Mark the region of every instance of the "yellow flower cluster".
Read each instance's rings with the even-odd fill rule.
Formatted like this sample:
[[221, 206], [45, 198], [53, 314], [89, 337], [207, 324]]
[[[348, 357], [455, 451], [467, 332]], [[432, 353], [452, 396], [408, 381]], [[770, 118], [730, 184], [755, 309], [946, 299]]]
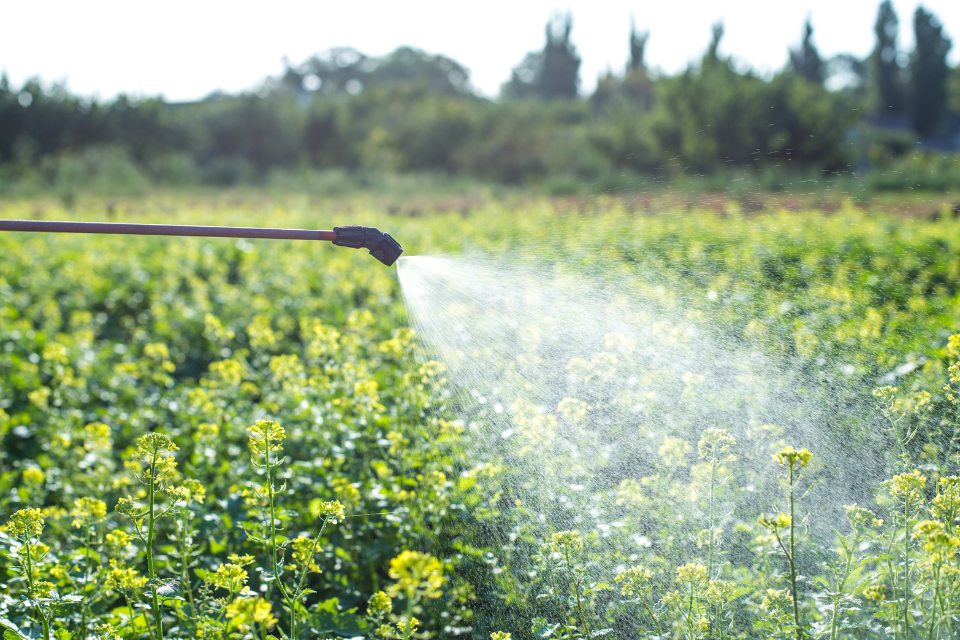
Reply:
[[33, 508], [20, 510], [11, 515], [6, 526], [7, 531], [18, 539], [25, 540], [39, 537], [42, 532], [44, 524], [41, 511], [38, 509]]
[[323, 517], [328, 524], [336, 524], [343, 521], [345, 517], [344, 511], [344, 507], [339, 500], [323, 502], [318, 513], [318, 517]]
[[392, 600], [384, 591], [378, 591], [372, 596], [368, 602], [368, 606], [367, 611], [369, 615], [376, 618], [384, 616], [392, 612]]
[[803, 468], [807, 466], [812, 456], [811, 452], [805, 448], [797, 450], [790, 446], [786, 446], [771, 457], [780, 465], [789, 468]]
[[75, 528], [80, 528], [98, 523], [106, 517], [106, 505], [102, 500], [86, 497], [82, 497], [74, 501], [74, 506], [69, 515], [73, 518], [72, 525]]
[[125, 592], [141, 588], [146, 584], [147, 578], [141, 575], [134, 569], [120, 565], [116, 560], [110, 560], [110, 566], [105, 575], [103, 584], [106, 589]]
[[268, 632], [277, 624], [278, 620], [272, 613], [272, 605], [260, 596], [236, 598], [226, 607], [226, 617], [234, 621], [237, 625], [238, 630], [242, 633], [248, 633], [254, 624], [259, 625]]
[[677, 582], [681, 584], [694, 584], [698, 585], [706, 583], [707, 579], [707, 568], [701, 564], [695, 563], [689, 563], [678, 567], [676, 570], [677, 578]]
[[882, 483], [892, 497], [902, 500], [916, 501], [920, 499], [926, 485], [926, 478], [920, 471], [915, 469], [912, 472], [899, 474], [888, 480]]
[[558, 553], [567, 553], [580, 551], [584, 549], [584, 542], [579, 531], [573, 530], [554, 533], [551, 538], [550, 545], [551, 551]]
[[314, 558], [315, 544], [313, 539], [308, 537], [297, 537], [292, 542], [292, 546], [293, 550], [292, 555], [294, 560], [299, 566], [303, 566], [306, 571], [314, 573], [321, 573], [320, 567], [315, 563]]
[[406, 550], [390, 561], [389, 577], [397, 582], [388, 589], [388, 593], [393, 597], [402, 595], [410, 599], [420, 596], [430, 599], [438, 599], [442, 594], [442, 588], [445, 582], [442, 563], [430, 554]]
[[761, 526], [775, 533], [788, 527], [791, 525], [791, 518], [788, 514], [781, 512], [774, 515], [761, 514], [758, 521]]
[[227, 590], [233, 593], [239, 592], [245, 585], [248, 579], [248, 574], [241, 566], [230, 563], [225, 564], [221, 564], [213, 574], [208, 575], [205, 579], [208, 583]]
[[249, 439], [249, 447], [252, 454], [256, 456], [262, 456], [266, 451], [275, 452], [282, 451], [282, 442], [286, 436], [284, 428], [278, 422], [262, 420], [257, 422], [249, 429], [252, 433]]
[[653, 576], [652, 572], [641, 566], [636, 566], [617, 573], [614, 582], [621, 585], [621, 591], [624, 596], [631, 596], [639, 594], [649, 583]]

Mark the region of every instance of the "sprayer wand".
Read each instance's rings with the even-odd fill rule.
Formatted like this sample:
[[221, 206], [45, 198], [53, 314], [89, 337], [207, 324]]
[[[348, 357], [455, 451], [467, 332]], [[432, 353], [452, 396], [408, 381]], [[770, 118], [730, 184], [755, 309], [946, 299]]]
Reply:
[[367, 248], [372, 256], [387, 266], [393, 265], [404, 250], [390, 235], [372, 227], [354, 226], [335, 227], [332, 231], [321, 230], [241, 227], [120, 223], [49, 221], [19, 220], [0, 220], [0, 231], [76, 233], [210, 237], [261, 239], [281, 239], [330, 241], [335, 245], [353, 248]]

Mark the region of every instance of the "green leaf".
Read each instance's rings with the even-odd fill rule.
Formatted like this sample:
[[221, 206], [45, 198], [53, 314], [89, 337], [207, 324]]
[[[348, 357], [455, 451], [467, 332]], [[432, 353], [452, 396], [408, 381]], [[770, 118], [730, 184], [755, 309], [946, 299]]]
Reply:
[[552, 625], [547, 622], [545, 618], [535, 618], [531, 630], [537, 637], [546, 639], [551, 638], [560, 626], [559, 624], [554, 624]]
[[171, 598], [179, 594], [180, 590], [180, 583], [175, 580], [170, 580], [158, 588], [157, 591], [158, 596], [165, 598]]
[[0, 626], [4, 627], [3, 640], [29, 640], [29, 638], [21, 633], [18, 626], [7, 618], [0, 618]]
[[217, 540], [211, 537], [210, 540], [210, 550], [213, 555], [217, 555], [222, 553], [226, 550], [227, 546], [227, 537], [225, 537], [221, 540]]
[[336, 597], [314, 605], [309, 609], [311, 625], [316, 634], [333, 633], [341, 636], [350, 637], [363, 635], [367, 627], [367, 622], [355, 614], [355, 609], [344, 611], [340, 610], [339, 601]]

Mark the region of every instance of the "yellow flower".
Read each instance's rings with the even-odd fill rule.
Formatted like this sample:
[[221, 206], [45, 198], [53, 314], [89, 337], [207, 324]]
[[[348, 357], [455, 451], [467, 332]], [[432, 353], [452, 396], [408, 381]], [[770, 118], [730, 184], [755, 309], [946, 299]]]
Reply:
[[104, 640], [122, 640], [116, 628], [109, 624], [95, 626], [95, 632]]
[[662, 463], [665, 467], [684, 467], [687, 465], [685, 458], [691, 449], [690, 443], [683, 439], [671, 437], [666, 437], [657, 454], [660, 456]]
[[885, 599], [885, 591], [886, 585], [881, 583], [879, 584], [874, 584], [867, 587], [862, 592], [865, 598], [872, 601], [877, 602], [881, 601]]
[[932, 563], [937, 564], [953, 559], [960, 545], [960, 539], [948, 533], [945, 526], [942, 522], [931, 520], [925, 520], [918, 523], [913, 533], [913, 539], [920, 541], [923, 549], [929, 554], [929, 558]]
[[44, 523], [40, 509], [24, 509], [16, 512], [9, 518], [6, 529], [16, 537], [22, 540], [39, 537], [43, 529]]
[[617, 584], [621, 584], [621, 591], [624, 596], [631, 596], [639, 594], [652, 578], [652, 572], [641, 566], [636, 566], [618, 573], [614, 580]]
[[27, 467], [22, 473], [22, 477], [25, 484], [39, 485], [45, 480], [45, 475], [41, 469], [34, 467]]
[[844, 506], [850, 525], [854, 532], [859, 532], [869, 527], [877, 521], [874, 513], [866, 509], [860, 507], [855, 504]]
[[408, 622], [404, 620], [397, 621], [396, 623], [397, 632], [401, 638], [406, 638], [412, 636], [416, 631], [420, 623], [419, 619], [413, 618]]
[[500, 631], [491, 633], [490, 640], [511, 640], [511, 634], [506, 632], [498, 632]]
[[703, 433], [698, 445], [699, 458], [714, 462], [731, 462], [734, 458], [731, 451], [731, 447], [737, 443], [728, 430], [713, 427], [709, 427]]
[[138, 457], [147, 458], [148, 462], [165, 452], [170, 452], [180, 450], [167, 435], [156, 432], [151, 432], [140, 437], [137, 442], [137, 448], [136, 453]]
[[304, 565], [307, 571], [314, 573], [321, 573], [321, 569], [314, 561], [314, 556], [315, 548], [313, 539], [306, 537], [297, 537], [292, 541], [293, 553], [293, 559], [300, 565]]
[[705, 583], [707, 579], [707, 570], [705, 566], [695, 563], [688, 563], [677, 568], [677, 582], [682, 584], [689, 583]]
[[263, 420], [255, 423], [249, 430], [253, 433], [249, 438], [249, 447], [252, 454], [256, 456], [262, 456], [266, 451], [275, 452], [283, 451], [281, 443], [285, 438], [285, 432], [283, 427], [276, 422]]
[[587, 407], [587, 403], [573, 398], [568, 397], [561, 400], [558, 405], [557, 410], [563, 419], [569, 422], [579, 423], [586, 417]]
[[134, 501], [130, 496], [125, 498], [120, 498], [114, 509], [118, 512], [134, 519], [142, 518], [147, 512], [147, 510]]
[[790, 468], [796, 467], [799, 462], [799, 468], [806, 467], [813, 454], [806, 449], [796, 450], [791, 446], [786, 446], [778, 452], [772, 455], [773, 459], [780, 465]]
[[781, 590], [767, 589], [765, 594], [762, 599], [761, 604], [761, 608], [767, 611], [774, 612], [786, 609], [790, 606], [792, 601], [790, 593], [787, 589]]
[[127, 591], [142, 588], [147, 582], [147, 578], [139, 575], [135, 569], [121, 566], [116, 560], [110, 560], [110, 568], [106, 573], [104, 580], [104, 587], [107, 589], [121, 591]]
[[138, 460], [145, 468], [142, 477], [143, 482], [147, 482], [151, 480], [158, 481], [176, 471], [176, 461], [169, 453], [180, 449], [168, 436], [154, 431], [143, 436], [138, 439], [134, 458], [130, 461], [134, 466]]
[[182, 488], [187, 492], [184, 500], [192, 501], [198, 504], [203, 504], [205, 499], [205, 488], [203, 484], [194, 479], [186, 479], [183, 481]]
[[384, 591], [378, 591], [372, 596], [368, 602], [368, 607], [367, 611], [369, 616], [376, 618], [386, 615], [392, 612], [392, 600]]
[[760, 525], [775, 533], [790, 526], [791, 522], [791, 517], [785, 513], [781, 512], [773, 516], [762, 514], [758, 521]]
[[249, 631], [250, 623], [256, 623], [266, 630], [271, 630], [279, 620], [272, 613], [272, 605], [261, 597], [257, 596], [248, 598], [237, 598], [227, 606], [226, 613], [227, 618], [235, 621], [240, 628]]
[[725, 603], [731, 600], [736, 592], [736, 585], [734, 582], [722, 580], [710, 580], [706, 592], [706, 596], [708, 600], [714, 603]]
[[85, 428], [85, 439], [84, 448], [88, 451], [109, 449], [112, 445], [111, 435], [109, 426], [101, 422], [94, 422], [89, 424]]
[[439, 560], [427, 553], [405, 550], [390, 561], [389, 577], [397, 582], [388, 589], [389, 595], [393, 597], [403, 595], [412, 600], [419, 595], [430, 599], [438, 599], [442, 594], [442, 588], [445, 581], [443, 575], [443, 566]]
[[254, 556], [246, 555], [241, 556], [236, 554], [232, 554], [228, 556], [229, 562], [236, 565], [242, 566], [246, 566], [252, 564], [255, 560]]
[[554, 552], [565, 553], [581, 551], [584, 547], [584, 543], [579, 532], [575, 530], [556, 533], [552, 535], [550, 543], [551, 550]]
[[50, 592], [56, 587], [53, 583], [46, 581], [35, 581], [30, 589], [30, 596], [35, 599], [48, 598], [50, 597]]
[[74, 501], [74, 506], [70, 513], [73, 518], [72, 525], [75, 528], [80, 528], [94, 524], [104, 519], [106, 515], [106, 505], [102, 500], [86, 497], [82, 497]]
[[246, 583], [248, 579], [248, 573], [238, 565], [229, 563], [220, 565], [215, 573], [206, 577], [205, 581], [213, 585], [227, 590], [233, 593], [239, 591]]
[[119, 555], [130, 543], [132, 537], [124, 531], [119, 529], [107, 533], [105, 537], [105, 544], [113, 555]]
[[883, 485], [888, 491], [892, 497], [912, 501], [919, 499], [925, 487], [926, 481], [926, 477], [921, 474], [919, 470], [913, 470], [912, 472], [899, 474], [884, 482]]
[[323, 502], [319, 511], [318, 516], [325, 518], [326, 522], [332, 524], [336, 524], [344, 520], [344, 506], [338, 500]]

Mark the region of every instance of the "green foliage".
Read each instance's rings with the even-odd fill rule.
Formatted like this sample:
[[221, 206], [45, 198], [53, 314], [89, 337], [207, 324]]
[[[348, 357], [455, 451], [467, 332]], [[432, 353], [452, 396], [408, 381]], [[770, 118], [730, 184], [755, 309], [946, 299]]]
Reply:
[[[539, 478], [580, 482], [574, 462], [550, 437], [558, 429], [582, 429], [596, 402], [617, 403], [660, 385], [674, 385], [684, 398], [700, 398], [721, 416], [724, 399], [704, 397], [694, 372], [657, 371], [630, 385], [610, 353], [626, 358], [629, 345], [612, 338], [608, 353], [570, 368], [570, 395], [554, 408], [511, 408], [518, 432], [484, 462], [467, 456], [472, 431], [456, 419], [442, 364], [417, 361], [393, 274], [359, 252], [297, 243], [60, 236], [0, 236], [0, 520], [0, 620], [6, 637], [141, 638], [349, 637], [410, 638], [433, 634], [559, 638], [951, 637], [956, 634], [958, 521], [957, 430], [960, 426], [960, 341], [957, 322], [958, 224], [869, 216], [848, 208], [830, 217], [816, 212], [749, 217], [706, 214], [632, 216], [602, 204], [579, 217], [532, 205], [521, 212], [499, 204], [477, 214], [406, 218], [359, 210], [357, 219], [387, 228], [415, 254], [475, 247], [498, 252], [531, 248], [569, 272], [628, 278], [631, 288], [677, 316], [708, 319], [719, 330], [805, 372], [837, 393], [823, 397], [829, 422], [812, 458], [777, 426], [707, 424], [674, 406], [669, 425], [623, 410], [619, 436], [634, 447], [615, 450], [610, 484], [593, 488], [587, 505], [574, 488], [518, 505], [529, 464], [550, 458]], [[302, 201], [200, 204], [180, 199], [175, 211], [194, 222], [327, 227], [334, 221]], [[852, 442], [890, 456], [861, 462], [858, 505], [829, 504], [832, 452]], [[137, 220], [169, 219], [165, 201], [145, 201]], [[876, 414], [890, 425], [881, 430], [869, 416], [878, 399], [854, 389], [881, 387]], [[13, 203], [2, 215], [28, 218], [33, 203]], [[824, 521], [810, 501], [847, 520]], [[774, 496], [782, 496], [775, 514], [758, 521]], [[892, 479], [883, 486], [868, 485], [876, 469]], [[667, 326], [657, 326], [663, 340], [683, 340]]]
[[947, 113], [949, 66], [946, 59], [952, 44], [950, 40], [943, 32], [943, 26], [934, 15], [922, 7], [918, 7], [914, 16], [914, 30], [917, 46], [913, 54], [912, 65], [913, 98], [912, 103], [912, 120], [914, 130], [921, 134], [936, 134], [944, 126]]

